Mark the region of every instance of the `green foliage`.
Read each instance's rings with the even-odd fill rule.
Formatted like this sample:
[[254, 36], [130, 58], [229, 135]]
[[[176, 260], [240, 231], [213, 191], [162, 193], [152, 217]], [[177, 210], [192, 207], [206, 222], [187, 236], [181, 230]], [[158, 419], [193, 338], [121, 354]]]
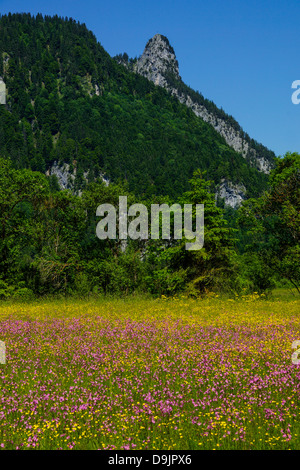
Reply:
[[3, 300], [11, 299], [19, 301], [29, 301], [34, 299], [34, 294], [32, 290], [28, 288], [25, 287], [25, 283], [21, 282], [17, 285], [12, 286], [1, 280], [0, 281], [0, 299]]
[[[186, 240], [128, 240], [125, 248], [121, 240], [100, 240], [95, 236], [97, 222], [96, 209], [101, 203], [110, 203], [118, 207], [119, 195], [127, 195], [128, 205], [141, 201], [121, 183], [106, 185], [101, 181], [89, 184], [79, 197], [68, 191], [57, 191], [49, 184], [51, 180], [36, 171], [15, 169], [7, 160], [0, 159], [0, 224], [1, 228], [0, 245], [0, 298], [29, 298], [35, 295], [63, 293], [68, 295], [76, 293], [80, 296], [110, 294], [125, 295], [135, 292], [148, 292], [154, 295], [172, 295], [184, 291], [196, 297], [210, 291], [231, 291], [262, 292], [273, 287], [279, 276], [284, 276], [296, 286], [299, 272], [299, 225], [298, 221], [299, 195], [297, 179], [299, 170], [299, 155], [292, 155], [281, 161], [271, 177], [271, 189], [262, 198], [245, 203], [234, 220], [250, 227], [249, 233], [235, 230], [228, 224], [231, 212], [217, 207], [212, 189], [213, 185], [199, 170], [195, 172], [190, 182], [191, 188], [177, 201], [181, 204], [204, 204], [205, 212], [204, 248], [197, 251], [189, 251], [185, 249]], [[144, 201], [149, 210], [151, 203], [173, 203], [169, 198], [156, 198], [152, 197]], [[243, 252], [236, 253], [236, 236], [243, 241]]]
[[238, 264], [239, 274], [236, 281], [236, 292], [244, 291], [245, 294], [256, 292], [261, 294], [271, 290], [276, 286], [276, 280], [273, 272], [264, 262], [257, 252], [247, 252], [239, 257]]
[[228, 226], [223, 216], [223, 211], [216, 206], [214, 194], [210, 191], [212, 183], [204, 179], [202, 174], [198, 169], [194, 174], [190, 182], [192, 189], [184, 194], [180, 200], [180, 204], [193, 204], [194, 209], [196, 204], [204, 204], [205, 213], [204, 218], [204, 245], [202, 249], [193, 251], [187, 250], [184, 244], [188, 241], [184, 238], [178, 241], [174, 241], [157, 256], [157, 250], [151, 261], [158, 267], [153, 269], [153, 289], [156, 290], [159, 284], [165, 293], [172, 294], [186, 288], [191, 295], [199, 295], [215, 288], [225, 289], [225, 278], [234, 275], [233, 265], [234, 245], [233, 230]]
[[277, 166], [271, 174], [269, 191], [257, 200], [251, 199], [243, 204], [239, 212], [239, 224], [247, 228], [249, 240], [247, 252], [254, 253], [271, 272], [289, 280], [292, 285], [300, 292], [300, 155], [296, 153], [287, 153], [283, 159], [278, 161]]

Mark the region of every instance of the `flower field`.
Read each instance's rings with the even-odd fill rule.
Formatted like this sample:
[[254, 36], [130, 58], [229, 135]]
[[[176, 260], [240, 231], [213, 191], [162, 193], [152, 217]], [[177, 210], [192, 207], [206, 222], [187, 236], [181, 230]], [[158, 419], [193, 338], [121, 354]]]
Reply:
[[121, 300], [36, 302], [31, 304], [1, 304], [0, 309], [0, 339], [6, 343], [6, 364], [0, 364], [0, 449], [145, 449], [155, 450], [230, 449], [300, 449], [300, 366], [292, 362], [292, 341], [300, 340], [299, 301], [272, 301], [254, 298], [223, 300], [216, 299], [192, 300], [183, 298], [154, 300], [138, 299]]

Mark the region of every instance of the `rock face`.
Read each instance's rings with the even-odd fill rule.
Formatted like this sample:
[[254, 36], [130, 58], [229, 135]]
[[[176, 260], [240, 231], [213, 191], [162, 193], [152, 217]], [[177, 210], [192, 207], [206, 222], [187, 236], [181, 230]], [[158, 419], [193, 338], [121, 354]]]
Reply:
[[224, 199], [225, 205], [235, 208], [239, 207], [245, 198], [245, 194], [246, 190], [245, 186], [241, 184], [234, 184], [231, 182], [223, 179], [217, 191], [216, 195], [216, 199], [220, 198]]
[[[70, 165], [66, 163], [59, 164], [55, 161], [52, 166], [48, 170], [46, 173], [47, 176], [55, 175], [57, 178], [59, 186], [63, 191], [68, 189], [74, 192], [74, 185], [76, 177], [76, 167], [77, 166], [73, 167], [73, 171], [70, 171]], [[104, 175], [100, 175], [100, 177], [106, 186], [108, 187], [109, 181]], [[83, 175], [84, 180], [88, 183], [88, 172], [85, 172]], [[79, 190], [78, 195], [82, 194]]]
[[173, 95], [177, 97], [180, 102], [192, 109], [195, 114], [213, 126], [216, 131], [223, 136], [228, 145], [241, 154], [244, 158], [248, 158], [252, 165], [257, 167], [261, 171], [265, 173], [269, 173], [271, 168], [271, 163], [263, 156], [258, 154], [257, 152], [243, 136], [243, 132], [236, 129], [228, 122], [207, 109], [205, 105], [202, 105], [193, 100], [189, 93], [184, 93], [170, 83], [170, 76], [173, 76], [172, 83], [177, 80], [181, 81], [178, 64], [174, 51], [166, 37], [157, 33], [153, 38], [149, 40], [142, 55], [137, 61], [134, 66], [134, 71], [144, 76], [158, 85], [167, 89]]
[[1, 76], [0, 79], [0, 104], [6, 104], [6, 87], [4, 82]]
[[136, 72], [146, 77], [147, 79], [152, 81], [157, 85], [168, 88], [168, 83], [165, 77], [166, 74], [171, 73], [178, 79], [180, 79], [178, 62], [173, 49], [170, 45], [168, 39], [160, 34], [156, 34], [153, 38], [149, 40], [142, 55], [138, 60], [135, 67]]
[[68, 189], [73, 190], [76, 173], [75, 171], [71, 172], [70, 171], [70, 165], [66, 163], [62, 164], [60, 167], [56, 161], [52, 166], [46, 173], [47, 176], [54, 175], [56, 176], [59, 184], [60, 188], [64, 190]]

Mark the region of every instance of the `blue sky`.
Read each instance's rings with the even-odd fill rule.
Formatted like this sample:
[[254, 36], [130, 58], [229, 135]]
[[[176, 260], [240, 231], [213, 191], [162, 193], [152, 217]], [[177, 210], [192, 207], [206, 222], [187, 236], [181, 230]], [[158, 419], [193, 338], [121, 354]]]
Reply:
[[130, 57], [140, 56], [148, 39], [158, 32], [167, 36], [175, 51], [179, 64], [180, 74], [184, 82], [205, 96], [234, 117], [251, 137], [264, 144], [278, 155], [282, 155], [288, 151], [300, 151], [300, 105], [294, 105], [291, 100], [292, 92], [292, 81], [300, 79], [300, 37], [299, 33], [300, 5], [299, 0], [211, 0], [207, 1], [199, 0], [111, 0], [107, 1], [99, 0], [50, 0], [44, 3], [40, 1], [0, 0], [0, 13], [17, 12], [28, 12], [71, 17], [86, 24], [109, 54], [113, 56], [121, 52], [127, 52]]

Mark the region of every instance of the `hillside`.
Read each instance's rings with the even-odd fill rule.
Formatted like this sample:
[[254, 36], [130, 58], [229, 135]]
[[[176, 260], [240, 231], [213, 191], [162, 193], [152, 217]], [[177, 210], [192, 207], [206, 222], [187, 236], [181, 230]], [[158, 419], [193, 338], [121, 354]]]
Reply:
[[[240, 192], [240, 198], [259, 195], [266, 187], [268, 177], [253, 161], [249, 152], [246, 156], [235, 150], [215, 128], [169, 92], [128, 67], [123, 67], [106, 52], [86, 26], [71, 19], [25, 14], [11, 14], [0, 17], [0, 71], [7, 88], [6, 106], [0, 106], [0, 152], [2, 157], [10, 158], [16, 168], [28, 168], [48, 174], [57, 174], [60, 178], [60, 183], [79, 192], [86, 183], [100, 177], [110, 181], [124, 180], [128, 182], [129, 190], [136, 194], [153, 195], [168, 195], [174, 199], [188, 189], [188, 181], [196, 168], [200, 168], [226, 195], [226, 189]], [[171, 74], [168, 79], [178, 81], [183, 88], [182, 93], [197, 93], [185, 88], [179, 78]], [[273, 154], [265, 148], [263, 157], [272, 165]]]
[[155, 84], [164, 88], [172, 95], [176, 97], [180, 102], [191, 108], [196, 115], [201, 117], [205, 122], [209, 122], [219, 134], [223, 136], [227, 144], [243, 155], [251, 165], [265, 173], [269, 173], [273, 166], [275, 153], [270, 150], [250, 137], [233, 117], [225, 113], [223, 109], [218, 108], [212, 101], [204, 98], [202, 94], [192, 89], [183, 82], [179, 74], [179, 65], [173, 48], [170, 44], [168, 38], [160, 34], [157, 34], [148, 41], [142, 55], [137, 59], [133, 60], [128, 58], [127, 54], [117, 56], [117, 61], [136, 73], [144, 76], [155, 83]]

